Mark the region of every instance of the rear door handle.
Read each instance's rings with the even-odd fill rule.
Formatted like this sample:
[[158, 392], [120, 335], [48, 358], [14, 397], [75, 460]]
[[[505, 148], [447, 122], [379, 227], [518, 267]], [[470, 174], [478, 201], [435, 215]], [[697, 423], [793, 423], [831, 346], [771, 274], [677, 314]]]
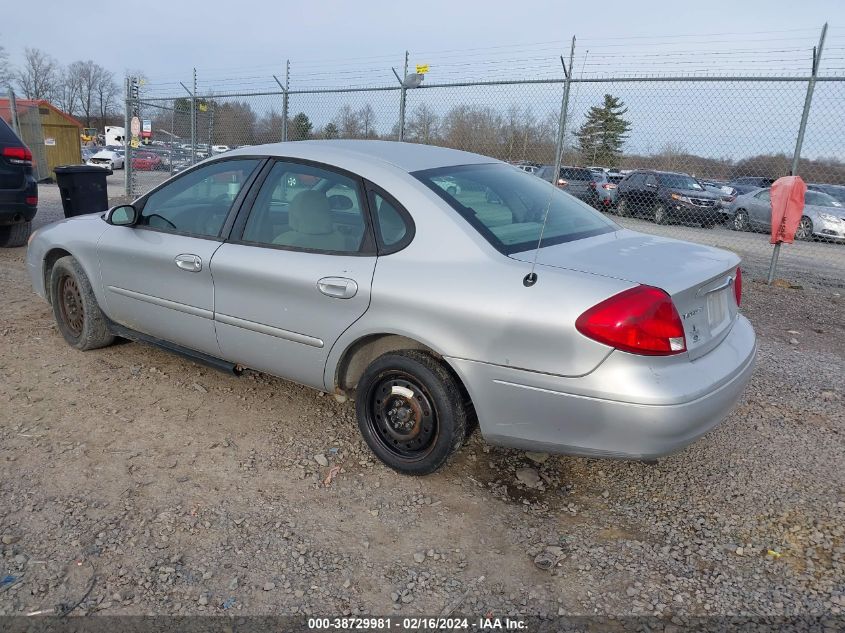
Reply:
[[317, 285], [320, 292], [325, 295], [333, 298], [348, 299], [353, 297], [357, 294], [358, 286], [354, 280], [340, 277], [325, 277], [318, 280]]
[[175, 257], [175, 263], [178, 268], [191, 272], [198, 272], [202, 270], [202, 260], [198, 255], [192, 254], [180, 254]]

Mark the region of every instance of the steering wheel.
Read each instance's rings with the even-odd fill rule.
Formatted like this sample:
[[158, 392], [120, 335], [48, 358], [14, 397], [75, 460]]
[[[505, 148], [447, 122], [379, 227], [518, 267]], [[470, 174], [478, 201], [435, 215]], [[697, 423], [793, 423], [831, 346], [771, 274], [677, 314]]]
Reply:
[[176, 225], [172, 222], [166, 218], [156, 213], [154, 213], [147, 216], [147, 225], [149, 225], [149, 220], [153, 218], [158, 218], [163, 221], [169, 225], [174, 229], [177, 229]]

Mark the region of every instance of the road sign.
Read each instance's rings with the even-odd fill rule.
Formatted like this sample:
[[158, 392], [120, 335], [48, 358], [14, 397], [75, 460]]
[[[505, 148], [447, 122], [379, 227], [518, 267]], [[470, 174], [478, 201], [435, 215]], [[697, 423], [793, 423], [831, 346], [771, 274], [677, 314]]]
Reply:
[[133, 137], [139, 136], [141, 131], [141, 123], [139, 118], [136, 116], [131, 119], [130, 130]]
[[142, 122], [142, 132], [141, 136], [144, 138], [150, 138], [152, 135], [152, 131], [151, 120], [145, 118]]
[[425, 74], [429, 72], [429, 65], [427, 64], [417, 64], [416, 67], [416, 73], [419, 74]]
[[130, 142], [130, 146], [134, 149], [139, 147], [139, 140], [137, 137], [133, 137]]

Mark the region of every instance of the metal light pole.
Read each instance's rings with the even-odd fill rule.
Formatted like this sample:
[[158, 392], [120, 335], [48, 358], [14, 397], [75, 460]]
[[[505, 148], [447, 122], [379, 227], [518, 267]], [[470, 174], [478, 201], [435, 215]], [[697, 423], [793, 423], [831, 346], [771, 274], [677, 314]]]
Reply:
[[408, 71], [409, 53], [406, 49], [405, 53], [403, 81], [401, 81], [400, 98], [399, 127], [399, 142], [404, 141], [405, 131], [405, 120], [406, 98], [407, 88], [405, 85], [405, 80], [407, 79]]
[[[818, 45], [813, 51], [813, 56], [811, 74], [808, 81], [807, 90], [791, 166], [791, 175], [798, 176], [798, 167], [815, 86], [821, 57], [828, 27], [826, 22], [822, 28]], [[779, 240], [774, 246], [772, 257], [768, 273], [767, 284], [771, 285], [774, 281], [781, 245]]]

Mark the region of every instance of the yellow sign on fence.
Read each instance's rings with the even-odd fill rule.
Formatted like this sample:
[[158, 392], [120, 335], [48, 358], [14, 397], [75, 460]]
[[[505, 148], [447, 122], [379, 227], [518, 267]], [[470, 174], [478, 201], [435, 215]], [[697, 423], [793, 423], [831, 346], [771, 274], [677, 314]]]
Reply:
[[417, 64], [416, 67], [416, 73], [421, 74], [425, 74], [429, 72], [429, 65], [427, 64]]

